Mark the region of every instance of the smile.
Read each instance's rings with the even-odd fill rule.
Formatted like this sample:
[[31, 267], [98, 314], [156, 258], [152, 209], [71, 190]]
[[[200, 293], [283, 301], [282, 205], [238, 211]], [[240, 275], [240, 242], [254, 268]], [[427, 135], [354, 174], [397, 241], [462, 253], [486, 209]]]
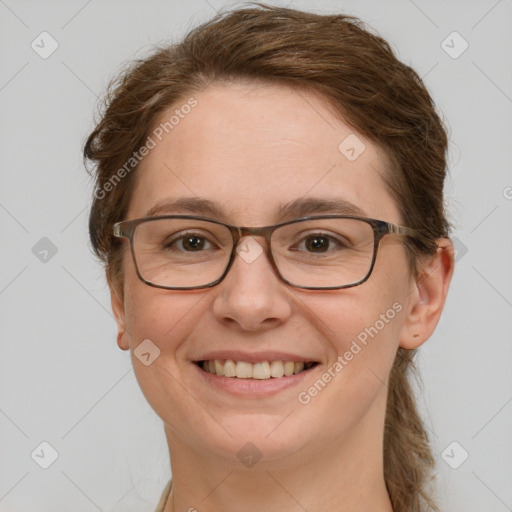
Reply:
[[250, 379], [267, 380], [273, 378], [289, 377], [298, 374], [311, 368], [317, 365], [317, 362], [291, 361], [285, 361], [277, 360], [252, 363], [244, 361], [235, 361], [231, 359], [211, 359], [207, 360], [197, 361], [196, 364], [205, 371], [213, 375], [242, 379]]

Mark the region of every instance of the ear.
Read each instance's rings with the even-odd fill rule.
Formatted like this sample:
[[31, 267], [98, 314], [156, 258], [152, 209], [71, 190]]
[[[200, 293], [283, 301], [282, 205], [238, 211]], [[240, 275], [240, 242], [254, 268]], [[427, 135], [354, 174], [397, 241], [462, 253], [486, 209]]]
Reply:
[[399, 346], [408, 349], [418, 348], [431, 336], [438, 323], [442, 312], [454, 269], [454, 249], [451, 240], [447, 238], [442, 238], [437, 241], [438, 247], [435, 254], [424, 261], [418, 277], [414, 280], [408, 303], [408, 315], [401, 333]]
[[124, 304], [124, 300], [120, 290], [113, 284], [107, 275], [107, 280], [110, 292], [112, 309], [116, 322], [118, 331], [117, 336], [117, 345], [123, 350], [129, 350], [129, 343], [126, 334], [126, 320]]

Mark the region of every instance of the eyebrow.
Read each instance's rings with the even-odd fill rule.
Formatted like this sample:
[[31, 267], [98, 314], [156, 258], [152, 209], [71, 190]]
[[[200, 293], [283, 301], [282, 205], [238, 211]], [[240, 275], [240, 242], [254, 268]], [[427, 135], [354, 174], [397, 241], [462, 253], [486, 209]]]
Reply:
[[[351, 203], [341, 198], [332, 198], [311, 197], [307, 198], [300, 198], [284, 204], [279, 205], [276, 210], [276, 216], [284, 220], [318, 214], [335, 214], [359, 216], [365, 217], [367, 215], [362, 209]], [[187, 197], [183, 198], [175, 199], [168, 198], [158, 202], [146, 212], [145, 217], [170, 214], [191, 214], [220, 219], [226, 218], [226, 215], [220, 204], [205, 198], [197, 197]]]

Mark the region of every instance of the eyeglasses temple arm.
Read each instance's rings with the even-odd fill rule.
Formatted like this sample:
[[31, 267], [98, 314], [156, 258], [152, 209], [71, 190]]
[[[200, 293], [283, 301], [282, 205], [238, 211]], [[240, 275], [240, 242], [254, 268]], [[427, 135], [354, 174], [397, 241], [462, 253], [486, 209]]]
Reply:
[[404, 235], [411, 236], [416, 238], [420, 238], [420, 233], [416, 230], [415, 229], [402, 226], [389, 223], [388, 224], [389, 233], [399, 234]]
[[121, 225], [119, 223], [115, 223], [113, 227], [113, 235], [116, 237], [123, 237], [124, 235]]

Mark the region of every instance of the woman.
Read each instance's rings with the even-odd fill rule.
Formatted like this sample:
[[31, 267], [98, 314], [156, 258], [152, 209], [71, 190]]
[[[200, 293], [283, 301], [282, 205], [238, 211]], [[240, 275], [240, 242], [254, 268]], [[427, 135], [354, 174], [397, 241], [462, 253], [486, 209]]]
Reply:
[[415, 351], [430, 337], [440, 317], [453, 271], [454, 257], [442, 200], [448, 137], [427, 91], [415, 71], [398, 61], [385, 41], [365, 28], [358, 19], [341, 15], [319, 15], [259, 4], [220, 15], [190, 32], [181, 43], [163, 48], [133, 64], [112, 84], [101, 120], [86, 142], [83, 155], [94, 164], [95, 190], [90, 217], [91, 243], [106, 269], [121, 350], [130, 350], [137, 379], [150, 405], [163, 420], [173, 477], [162, 496], [159, 511], [305, 510], [312, 511], [404, 511], [437, 510], [429, 484], [433, 459], [426, 430], [419, 416], [409, 381]]

